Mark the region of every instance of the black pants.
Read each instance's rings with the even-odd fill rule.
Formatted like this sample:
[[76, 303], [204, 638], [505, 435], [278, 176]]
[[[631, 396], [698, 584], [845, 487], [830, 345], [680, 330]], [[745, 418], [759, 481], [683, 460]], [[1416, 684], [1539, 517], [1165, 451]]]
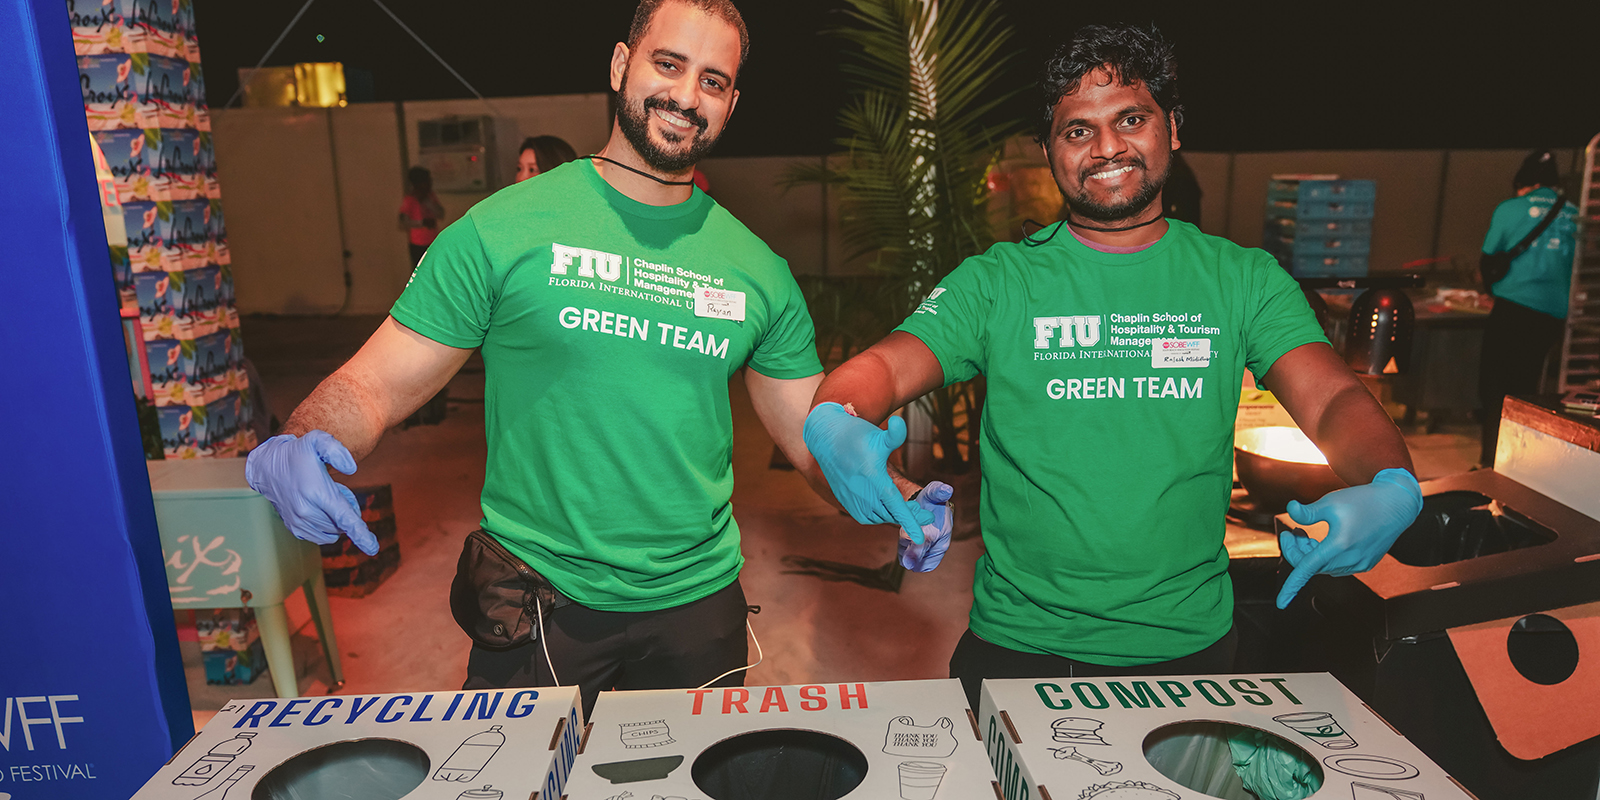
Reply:
[[1493, 466], [1503, 400], [1508, 395], [1537, 393], [1546, 358], [1561, 341], [1564, 333], [1563, 320], [1501, 298], [1496, 298], [1494, 307], [1489, 316], [1481, 350], [1479, 393], [1483, 419], [1480, 463], [1486, 468]]
[[[544, 635], [548, 637], [549, 655], [561, 685], [580, 685], [586, 720], [591, 715], [599, 691], [698, 687], [726, 671], [747, 665], [748, 651], [745, 623], [749, 608], [738, 580], [702, 599], [678, 607], [650, 612], [611, 612], [594, 610], [575, 603], [557, 608], [544, 617]], [[556, 686], [539, 640], [509, 650], [497, 651], [474, 645], [468, 659], [468, 676], [463, 689]], [[741, 671], [715, 682], [716, 686], [743, 686], [745, 673]]]
[[1164, 662], [1120, 667], [1093, 664], [1058, 656], [1017, 651], [984, 640], [969, 629], [963, 634], [950, 660], [950, 676], [960, 679], [972, 710], [978, 711], [982, 679], [1072, 677], [1096, 677], [1197, 674], [1218, 674], [1232, 672], [1238, 643], [1237, 630], [1230, 628], [1229, 632], [1216, 642], [1197, 653]]

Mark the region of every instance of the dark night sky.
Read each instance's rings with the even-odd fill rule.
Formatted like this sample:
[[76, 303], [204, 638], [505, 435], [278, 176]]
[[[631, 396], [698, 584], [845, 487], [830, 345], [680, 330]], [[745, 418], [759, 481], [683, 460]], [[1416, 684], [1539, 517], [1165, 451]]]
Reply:
[[[1118, 8], [1060, 0], [996, 0], [1018, 32], [1013, 42], [1018, 57], [1009, 80], [1027, 85], [1050, 48], [1080, 23], [1113, 21], [1156, 22], [1179, 47], [1181, 88], [1187, 111], [1183, 139], [1190, 150], [1487, 148], [1582, 145], [1600, 126], [1600, 3], [1538, 0], [1479, 16], [1466, 5], [1393, 0], [1385, 5], [1282, 3], [1243, 6], [1201, 2], [1144, 2]], [[635, 0], [451, 0], [385, 0], [395, 12], [483, 93], [489, 97], [605, 91], [610, 47], [625, 34]], [[836, 113], [846, 94], [837, 69], [841, 49], [819, 32], [839, 23], [841, 0], [746, 0], [739, 5], [751, 30], [752, 56], [740, 80], [741, 102], [718, 155], [797, 155], [830, 152]], [[331, 60], [372, 71], [377, 100], [454, 98], [471, 95], [369, 0], [316, 0], [267, 64]], [[253, 66], [302, 4], [299, 0], [247, 3], [237, 0], [195, 0], [209, 102], [220, 106], [237, 87], [237, 68]], [[1021, 99], [1008, 110], [1014, 115], [1032, 114], [1031, 106]]]

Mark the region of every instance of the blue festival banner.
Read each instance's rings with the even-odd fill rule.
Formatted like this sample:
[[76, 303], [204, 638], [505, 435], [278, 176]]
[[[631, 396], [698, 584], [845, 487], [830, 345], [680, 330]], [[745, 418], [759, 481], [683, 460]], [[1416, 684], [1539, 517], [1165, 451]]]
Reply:
[[0, 319], [0, 488], [0, 722], [0, 800], [123, 800], [135, 792], [192, 734], [192, 721], [167, 591], [93, 164], [72, 28], [61, 0], [1, 0], [0, 106], [6, 109], [0, 149], [10, 154], [0, 198], [0, 272], [8, 289]]

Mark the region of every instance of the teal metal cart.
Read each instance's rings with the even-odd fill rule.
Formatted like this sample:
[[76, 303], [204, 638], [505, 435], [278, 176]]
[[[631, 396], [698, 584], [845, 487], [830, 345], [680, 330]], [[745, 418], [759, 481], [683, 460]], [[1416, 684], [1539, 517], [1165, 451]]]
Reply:
[[285, 601], [298, 587], [303, 591], [329, 664], [334, 689], [344, 683], [318, 547], [292, 537], [267, 499], [247, 486], [244, 475], [246, 460], [242, 458], [148, 461], [152, 490], [171, 597], [174, 609], [251, 608], [255, 611], [266, 658], [276, 692], [281, 697], [299, 696]]

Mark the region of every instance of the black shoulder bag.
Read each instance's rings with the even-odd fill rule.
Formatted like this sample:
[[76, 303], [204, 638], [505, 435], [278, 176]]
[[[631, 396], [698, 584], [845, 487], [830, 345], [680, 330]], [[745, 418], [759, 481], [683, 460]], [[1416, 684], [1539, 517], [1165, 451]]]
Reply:
[[1529, 234], [1510, 250], [1500, 253], [1482, 254], [1480, 258], [1480, 271], [1485, 289], [1491, 291], [1493, 286], [1509, 274], [1513, 260], [1527, 251], [1564, 209], [1565, 199], [1561, 192], [1557, 190], [1557, 197], [1551, 208]]

